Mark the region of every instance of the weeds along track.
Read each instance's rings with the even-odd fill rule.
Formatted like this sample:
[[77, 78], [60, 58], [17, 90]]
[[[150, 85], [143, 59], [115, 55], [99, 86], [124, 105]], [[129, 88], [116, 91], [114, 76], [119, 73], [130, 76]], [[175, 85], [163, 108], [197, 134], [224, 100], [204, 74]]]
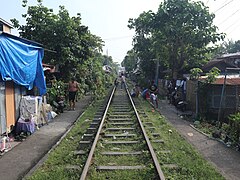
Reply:
[[165, 179], [154, 151], [148, 138], [146, 132], [127, 89], [121, 89], [118, 87], [113, 89], [112, 93], [106, 105], [100, 107], [98, 112], [83, 138], [80, 142], [78, 154], [87, 154], [88, 157], [84, 166], [80, 179], [139, 179]]

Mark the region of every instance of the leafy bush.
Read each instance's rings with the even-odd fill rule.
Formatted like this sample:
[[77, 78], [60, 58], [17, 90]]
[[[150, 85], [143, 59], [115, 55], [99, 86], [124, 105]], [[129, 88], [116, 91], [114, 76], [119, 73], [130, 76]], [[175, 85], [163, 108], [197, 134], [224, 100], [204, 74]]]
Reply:
[[66, 91], [67, 87], [63, 81], [56, 81], [56, 80], [52, 82], [52, 87], [47, 89], [47, 98], [49, 99], [47, 99], [50, 104], [54, 103], [52, 102], [55, 101], [57, 97], [64, 96], [66, 95]]
[[229, 118], [229, 124], [230, 126], [229, 125], [228, 135], [233, 142], [234, 145], [239, 143], [240, 131], [240, 112], [238, 112], [238, 113], [230, 115]]

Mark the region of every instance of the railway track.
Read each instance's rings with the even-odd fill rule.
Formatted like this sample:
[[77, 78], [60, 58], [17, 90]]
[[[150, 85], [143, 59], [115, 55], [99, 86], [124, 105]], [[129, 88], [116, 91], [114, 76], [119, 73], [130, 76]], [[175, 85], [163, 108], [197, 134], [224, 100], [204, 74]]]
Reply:
[[165, 178], [151, 144], [148, 136], [140, 119], [140, 117], [127, 89], [120, 89], [120, 87], [114, 87], [106, 106], [101, 106], [95, 116], [90, 126], [80, 142], [79, 149], [76, 153], [77, 155], [88, 154], [88, 157], [83, 169], [80, 180], [89, 179], [159, 179], [163, 180]]

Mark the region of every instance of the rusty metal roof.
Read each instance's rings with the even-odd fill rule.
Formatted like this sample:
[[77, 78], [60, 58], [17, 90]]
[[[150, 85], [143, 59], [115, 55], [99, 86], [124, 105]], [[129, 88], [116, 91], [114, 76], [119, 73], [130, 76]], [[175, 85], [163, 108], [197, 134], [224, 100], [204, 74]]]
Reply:
[[[237, 76], [232, 77], [228, 77], [227, 75], [226, 81], [226, 85], [240, 85], [240, 77], [235, 77]], [[223, 85], [224, 83], [224, 77], [218, 77], [215, 82], [211, 83], [214, 84], [219, 85]], [[202, 77], [201, 76], [199, 80], [202, 81], [206, 79], [206, 76]]]

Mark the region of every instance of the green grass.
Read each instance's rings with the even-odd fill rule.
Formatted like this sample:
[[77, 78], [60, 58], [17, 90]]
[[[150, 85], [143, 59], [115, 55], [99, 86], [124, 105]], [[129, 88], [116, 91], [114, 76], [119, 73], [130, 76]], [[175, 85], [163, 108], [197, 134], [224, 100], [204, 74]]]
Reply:
[[[95, 113], [102, 102], [100, 101], [99, 101], [94, 103], [94, 105], [90, 106], [81, 117], [76, 124], [63, 140], [55, 149], [55, 150], [50, 153], [47, 160], [45, 161], [43, 165], [34, 172], [31, 177], [26, 178], [32, 180], [37, 180], [39, 179], [44, 180], [46, 179], [57, 180], [72, 179], [70, 180], [78, 179], [80, 178], [82, 167], [83, 167], [87, 157], [87, 155], [79, 156], [74, 155], [74, 151], [78, 150], [79, 145], [79, 141], [83, 138], [82, 137], [86, 130], [88, 128]], [[68, 165], [75, 165], [79, 166], [80, 169], [67, 169], [66, 166]]]
[[[146, 119], [142, 117], [142, 121], [152, 122], [154, 127], [157, 128], [153, 131], [156, 133], [160, 133], [160, 137], [151, 137], [154, 139], [160, 139], [164, 140], [164, 144], [156, 143], [152, 143], [153, 147], [156, 152], [159, 161], [161, 165], [166, 164], [176, 164], [179, 168], [171, 169], [167, 168], [163, 168], [163, 172], [168, 179], [198, 179], [206, 179], [214, 180], [219, 179], [217, 180], [225, 179], [220, 173], [197, 152], [191, 145], [186, 142], [184, 138], [177, 133], [176, 129], [167, 122], [164, 117], [160, 115], [157, 111], [152, 112], [149, 103], [146, 101], [141, 100], [141, 105], [144, 110], [148, 116]], [[171, 153], [161, 153], [162, 150], [167, 150]]]
[[[167, 180], [174, 180], [178, 179], [182, 180], [191, 179], [202, 180], [200, 179], [221, 180], [225, 178], [209, 163], [189, 144], [177, 132], [158, 112], [151, 112], [152, 108], [147, 101], [141, 101], [140, 103], [143, 109], [149, 117], [144, 117], [141, 114], [142, 121], [147, 122], [151, 122], [156, 129], [151, 131], [156, 133], [160, 133], [159, 137], [150, 136], [150, 139], [160, 139], [164, 140], [164, 143], [152, 143], [154, 149], [161, 165], [166, 164], [176, 164], [179, 168], [172, 169], [166, 168], [162, 168]], [[31, 177], [27, 178], [29, 180], [60, 180], [69, 180], [68, 179], [72, 180], [79, 179], [86, 159], [88, 155], [80, 156], [74, 155], [74, 151], [79, 148], [79, 142], [89, 125], [94, 115], [100, 105], [100, 102], [96, 102], [94, 106], [90, 106], [76, 124], [66, 137], [56, 148], [56, 149], [49, 154], [48, 158], [42, 166], [35, 171]], [[155, 179], [154, 174], [154, 169], [148, 160], [143, 159], [142, 162], [147, 168], [143, 170], [116, 171], [106, 172], [96, 170], [96, 164], [100, 165], [99, 162], [92, 162], [94, 166], [91, 166], [89, 179], [104, 179], [119, 179], [124, 180], [135, 179], [137, 178], [146, 180], [151, 179]], [[105, 144], [104, 148], [111, 150], [116, 147], [120, 149], [119, 151], [130, 150], [136, 150], [142, 147], [143, 148], [142, 144], [137, 144], [133, 146], [129, 147], [119, 145], [115, 146]], [[118, 160], [120, 164], [124, 164], [121, 160], [115, 157], [111, 159], [103, 157], [104, 158], [98, 160], [101, 162], [114, 163]], [[67, 169], [66, 165], [77, 165], [80, 169]], [[134, 156], [129, 159], [124, 159], [124, 161], [132, 160], [133, 164], [135, 161]], [[171, 153], [162, 153], [163, 150], [167, 150]], [[146, 130], [149, 135], [151, 130]], [[169, 130], [173, 131], [170, 134]]]

